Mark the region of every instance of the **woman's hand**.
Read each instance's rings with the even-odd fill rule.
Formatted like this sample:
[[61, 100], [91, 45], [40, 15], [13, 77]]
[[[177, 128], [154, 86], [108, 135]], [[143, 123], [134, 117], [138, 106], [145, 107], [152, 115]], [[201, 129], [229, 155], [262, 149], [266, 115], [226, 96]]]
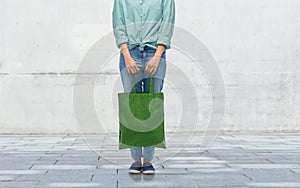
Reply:
[[145, 72], [147, 72], [152, 76], [154, 75], [158, 67], [160, 61], [160, 57], [156, 56], [153, 56], [148, 63], [145, 69]]
[[125, 56], [125, 60], [126, 68], [129, 74], [133, 74], [131, 75], [138, 73], [136, 72], [140, 71], [140, 69], [137, 65], [134, 59], [130, 56], [126, 57]]
[[136, 64], [135, 60], [131, 57], [130, 51], [129, 51], [127, 43], [124, 43], [120, 45], [120, 50], [121, 48], [124, 57], [126, 68], [129, 74], [134, 74], [138, 72], [140, 70]]
[[165, 45], [161, 44], [158, 44], [158, 46], [153, 57], [150, 60], [147, 65], [145, 69], [145, 72], [148, 72], [152, 77], [155, 74], [159, 64], [161, 57], [161, 56], [165, 49], [166, 48]]

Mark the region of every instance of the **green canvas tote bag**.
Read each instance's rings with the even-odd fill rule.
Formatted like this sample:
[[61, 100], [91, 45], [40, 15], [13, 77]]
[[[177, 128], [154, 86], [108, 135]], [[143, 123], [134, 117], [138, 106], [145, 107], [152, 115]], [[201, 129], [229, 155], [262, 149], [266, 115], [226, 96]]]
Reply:
[[119, 149], [124, 149], [128, 148], [148, 146], [152, 146], [160, 148], [166, 148], [165, 140], [164, 121], [164, 96], [163, 92], [155, 93], [153, 91], [153, 80], [152, 75], [149, 80], [149, 92], [136, 92], [135, 84], [132, 88], [131, 93], [118, 93], [119, 117]]

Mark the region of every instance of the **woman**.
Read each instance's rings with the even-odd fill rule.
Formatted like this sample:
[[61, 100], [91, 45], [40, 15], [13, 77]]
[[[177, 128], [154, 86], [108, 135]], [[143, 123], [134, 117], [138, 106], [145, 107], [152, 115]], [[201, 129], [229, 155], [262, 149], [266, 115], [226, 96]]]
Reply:
[[[114, 0], [114, 5], [112, 15], [112, 20], [115, 39], [116, 44], [120, 51], [119, 66], [124, 92], [131, 92], [131, 89], [134, 84], [137, 92], [148, 92], [149, 75], [153, 77], [153, 92], [161, 92], [163, 86], [166, 69], [166, 50], [170, 48], [170, 41], [174, 31], [175, 15], [175, 5], [174, 0]], [[129, 169], [129, 173], [135, 173], [154, 174], [155, 170], [152, 163], [154, 152], [154, 146], [146, 146], [148, 147], [130, 148], [131, 156], [134, 161]], [[143, 166], [142, 163], [142, 157], [143, 159]]]

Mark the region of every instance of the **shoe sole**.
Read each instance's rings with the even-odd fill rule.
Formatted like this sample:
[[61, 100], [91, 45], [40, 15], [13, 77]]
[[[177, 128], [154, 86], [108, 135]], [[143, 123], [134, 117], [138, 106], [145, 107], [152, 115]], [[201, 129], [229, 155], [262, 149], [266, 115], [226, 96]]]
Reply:
[[129, 173], [132, 174], [137, 174], [141, 173], [141, 171], [135, 170], [129, 170]]
[[148, 171], [143, 171], [143, 175], [144, 174], [150, 175], [155, 174], [155, 171], [151, 170], [146, 170]]

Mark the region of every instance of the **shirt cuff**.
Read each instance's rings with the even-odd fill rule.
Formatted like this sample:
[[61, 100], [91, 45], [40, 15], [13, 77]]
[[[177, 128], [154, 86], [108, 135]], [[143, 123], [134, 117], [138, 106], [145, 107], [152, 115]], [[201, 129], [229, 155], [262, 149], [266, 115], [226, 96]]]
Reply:
[[126, 37], [123, 37], [119, 38], [117, 41], [116, 39], [116, 44], [119, 49], [120, 47], [120, 45], [124, 43], [128, 43], [128, 38]]
[[165, 50], [170, 49], [170, 42], [163, 40], [158, 40], [157, 44], [161, 44], [165, 45], [166, 49], [165, 47]]

